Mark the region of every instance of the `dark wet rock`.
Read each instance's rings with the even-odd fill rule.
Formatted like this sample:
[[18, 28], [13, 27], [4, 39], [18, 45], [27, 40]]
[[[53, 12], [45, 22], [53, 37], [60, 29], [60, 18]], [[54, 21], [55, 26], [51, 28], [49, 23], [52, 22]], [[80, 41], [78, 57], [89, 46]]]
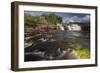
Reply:
[[28, 55], [25, 55], [24, 57], [24, 61], [36, 61], [43, 60], [43, 58], [39, 56], [34, 54], [35, 55], [30, 55], [32, 54]]

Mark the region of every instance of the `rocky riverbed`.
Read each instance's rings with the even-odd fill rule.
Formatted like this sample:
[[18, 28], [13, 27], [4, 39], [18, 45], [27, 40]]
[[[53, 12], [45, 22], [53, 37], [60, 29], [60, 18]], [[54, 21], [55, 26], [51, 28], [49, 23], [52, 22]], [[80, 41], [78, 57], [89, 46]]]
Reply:
[[[79, 53], [75, 50], [77, 49], [81, 49], [79, 50], [86, 48], [84, 49], [88, 49], [88, 50], [84, 51], [87, 52], [89, 50], [89, 36], [88, 34], [87, 36], [85, 32], [85, 34], [82, 32], [60, 32], [58, 33], [59, 32], [53, 33], [37, 34], [37, 35], [25, 38], [25, 52], [24, 50], [25, 54], [24, 52], [25, 59], [24, 57], [25, 61], [32, 61], [47, 60], [55, 60], [70, 59], [78, 59], [82, 57], [80, 57], [77, 56], [79, 55], [81, 56], [81, 54], [84, 56], [85, 54], [83, 52]], [[89, 54], [87, 54], [87, 56], [85, 57], [83, 57], [82, 58], [88, 58]]]

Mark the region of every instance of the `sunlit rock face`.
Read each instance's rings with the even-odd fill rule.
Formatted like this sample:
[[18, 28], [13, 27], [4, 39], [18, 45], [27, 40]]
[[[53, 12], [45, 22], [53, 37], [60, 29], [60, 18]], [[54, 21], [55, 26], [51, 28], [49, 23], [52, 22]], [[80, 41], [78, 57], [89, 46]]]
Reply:
[[70, 31], [81, 31], [81, 26], [80, 26], [77, 24], [72, 24], [67, 26], [69, 32]]

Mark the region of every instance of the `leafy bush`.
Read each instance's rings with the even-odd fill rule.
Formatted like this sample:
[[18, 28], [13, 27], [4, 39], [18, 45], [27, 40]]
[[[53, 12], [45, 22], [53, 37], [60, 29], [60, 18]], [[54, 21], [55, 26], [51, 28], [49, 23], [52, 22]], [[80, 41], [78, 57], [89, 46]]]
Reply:
[[86, 48], [82, 48], [84, 49], [78, 49], [73, 52], [75, 56], [76, 56], [81, 59], [85, 59], [90, 58], [90, 53], [88, 49]]
[[[73, 49], [72, 54], [78, 58], [81, 59], [85, 59], [90, 58], [90, 50], [88, 48], [84, 48], [80, 45], [82, 44], [76, 43], [71, 44], [70, 45]], [[66, 50], [67, 50], [67, 49], [66, 48]]]

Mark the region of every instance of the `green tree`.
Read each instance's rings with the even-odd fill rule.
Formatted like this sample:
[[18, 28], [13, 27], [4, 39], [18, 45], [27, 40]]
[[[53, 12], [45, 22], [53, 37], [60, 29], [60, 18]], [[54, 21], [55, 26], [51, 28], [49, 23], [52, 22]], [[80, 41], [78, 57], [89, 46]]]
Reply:
[[25, 13], [24, 16], [24, 21], [25, 25], [33, 27], [36, 27], [36, 25], [38, 17], [34, 16], [33, 16], [30, 14]]
[[55, 13], [52, 13], [46, 14], [45, 13], [41, 15], [47, 20], [49, 24], [54, 24], [61, 23], [62, 22], [62, 18], [61, 17], [56, 15]]

